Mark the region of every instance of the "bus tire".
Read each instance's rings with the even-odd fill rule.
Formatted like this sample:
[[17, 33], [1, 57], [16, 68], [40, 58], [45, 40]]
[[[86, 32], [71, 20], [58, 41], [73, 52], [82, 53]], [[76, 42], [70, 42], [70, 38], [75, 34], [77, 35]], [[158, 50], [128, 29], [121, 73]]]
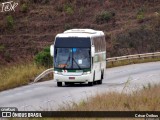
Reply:
[[88, 86], [93, 86], [93, 82], [88, 82]]
[[70, 85], [72, 83], [69, 82], [65, 82], [65, 85]]
[[101, 78], [103, 81], [104, 77], [104, 71], [103, 69]]
[[100, 80], [98, 80], [98, 84], [102, 84], [102, 79]]
[[57, 86], [60, 87], [62, 86], [62, 82], [57, 82]]

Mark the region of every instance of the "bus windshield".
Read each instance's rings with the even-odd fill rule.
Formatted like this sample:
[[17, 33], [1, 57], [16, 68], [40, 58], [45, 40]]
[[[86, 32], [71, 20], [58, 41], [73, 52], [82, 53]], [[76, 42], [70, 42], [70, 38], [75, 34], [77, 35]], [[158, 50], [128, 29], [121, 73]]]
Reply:
[[91, 64], [90, 48], [56, 48], [55, 55], [54, 65], [56, 68], [71, 69], [75, 69], [90, 68]]

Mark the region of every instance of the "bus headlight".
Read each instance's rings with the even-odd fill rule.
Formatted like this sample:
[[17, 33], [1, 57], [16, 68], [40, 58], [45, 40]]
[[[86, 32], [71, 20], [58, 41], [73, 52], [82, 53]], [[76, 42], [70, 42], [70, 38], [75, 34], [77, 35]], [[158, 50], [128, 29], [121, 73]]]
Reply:
[[87, 72], [83, 72], [83, 76], [84, 75], [92, 73], [89, 71]]

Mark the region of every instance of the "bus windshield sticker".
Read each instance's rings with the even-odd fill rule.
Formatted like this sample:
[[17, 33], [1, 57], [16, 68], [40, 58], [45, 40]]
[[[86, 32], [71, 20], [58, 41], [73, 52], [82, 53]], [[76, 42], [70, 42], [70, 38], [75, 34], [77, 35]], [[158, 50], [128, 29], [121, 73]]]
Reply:
[[82, 60], [80, 58], [78, 61], [78, 64], [82, 64]]
[[59, 64], [58, 66], [61, 68], [67, 67], [67, 64]]
[[76, 52], [77, 49], [75, 48], [73, 48], [73, 52]]

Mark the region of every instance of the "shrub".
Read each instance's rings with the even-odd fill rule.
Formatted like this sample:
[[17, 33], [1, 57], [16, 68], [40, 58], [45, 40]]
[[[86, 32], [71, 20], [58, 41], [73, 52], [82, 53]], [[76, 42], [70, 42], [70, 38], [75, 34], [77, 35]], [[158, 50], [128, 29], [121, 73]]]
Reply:
[[13, 59], [12, 55], [10, 55], [12, 54], [7, 51], [5, 51], [4, 54], [4, 58], [6, 62], [11, 62]]
[[14, 20], [12, 16], [10, 15], [6, 17], [7, 25], [7, 26], [9, 29], [13, 29], [14, 25]]
[[0, 45], [0, 53], [2, 50], [3, 52], [5, 48], [4, 45]]
[[67, 4], [68, 5], [64, 5], [64, 11], [68, 14], [70, 15], [74, 13], [73, 7], [72, 6]]
[[72, 26], [70, 24], [66, 23], [64, 27], [64, 30], [67, 30], [72, 28]]
[[144, 15], [137, 15], [137, 19], [139, 23], [143, 22], [144, 20]]
[[137, 15], [137, 19], [139, 23], [142, 23], [143, 22], [145, 17], [144, 14], [144, 8], [143, 10], [142, 8], [138, 10]]
[[44, 50], [38, 53], [35, 57], [35, 61], [37, 65], [41, 65], [47, 67], [51, 67], [53, 64], [53, 59], [50, 55], [50, 49], [51, 48], [47, 47], [45, 48], [44, 49]]
[[28, 5], [24, 3], [23, 5], [22, 3], [21, 10], [24, 14], [25, 13], [28, 11]]
[[114, 15], [115, 17], [115, 13], [107, 11], [104, 11], [100, 13], [96, 16], [96, 22], [99, 23], [109, 22], [112, 18]]

